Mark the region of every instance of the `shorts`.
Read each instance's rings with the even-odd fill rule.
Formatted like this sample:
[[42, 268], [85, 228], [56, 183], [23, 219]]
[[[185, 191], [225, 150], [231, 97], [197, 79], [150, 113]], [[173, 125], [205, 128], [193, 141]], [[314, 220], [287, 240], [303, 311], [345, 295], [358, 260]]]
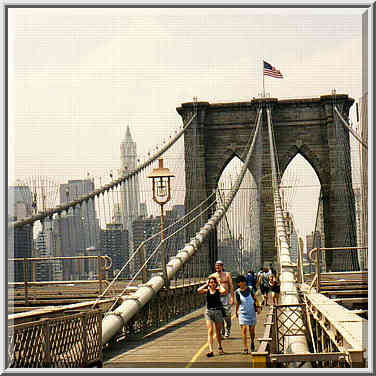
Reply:
[[221, 309], [206, 309], [205, 316], [206, 319], [209, 320], [213, 321], [216, 323], [221, 323], [223, 320], [223, 315]]
[[262, 285], [261, 284], [260, 288], [262, 295], [265, 295], [269, 293], [270, 287], [266, 287]]
[[273, 286], [271, 289], [272, 292], [278, 294], [280, 294], [280, 286]]

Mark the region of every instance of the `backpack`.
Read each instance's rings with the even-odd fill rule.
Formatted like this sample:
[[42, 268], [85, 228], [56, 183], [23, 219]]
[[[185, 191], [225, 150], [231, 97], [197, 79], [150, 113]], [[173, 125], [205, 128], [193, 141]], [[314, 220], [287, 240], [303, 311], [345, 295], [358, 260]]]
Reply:
[[263, 273], [261, 281], [261, 286], [263, 286], [265, 288], [269, 288], [270, 286], [269, 278], [266, 273]]
[[252, 274], [248, 274], [246, 275], [247, 285], [253, 287], [254, 285], [254, 276]]

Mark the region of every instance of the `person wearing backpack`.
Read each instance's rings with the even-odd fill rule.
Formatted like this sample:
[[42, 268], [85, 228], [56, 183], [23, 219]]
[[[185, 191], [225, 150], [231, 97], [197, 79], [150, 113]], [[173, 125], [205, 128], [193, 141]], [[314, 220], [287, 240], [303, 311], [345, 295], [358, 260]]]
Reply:
[[251, 287], [255, 290], [256, 288], [256, 282], [254, 274], [255, 273], [251, 270], [250, 269], [247, 273], [246, 277], [247, 285]]
[[263, 270], [263, 272], [259, 274], [257, 285], [260, 287], [261, 293], [263, 296], [263, 304], [268, 305], [268, 296], [270, 289], [270, 274], [271, 274], [266, 266]]

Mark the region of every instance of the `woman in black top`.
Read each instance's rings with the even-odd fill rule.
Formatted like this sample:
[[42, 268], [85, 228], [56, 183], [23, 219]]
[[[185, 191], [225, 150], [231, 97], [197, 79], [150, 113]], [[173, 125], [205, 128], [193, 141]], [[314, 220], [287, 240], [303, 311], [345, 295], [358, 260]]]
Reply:
[[207, 299], [207, 308], [205, 314], [207, 324], [208, 332], [208, 338], [209, 352], [207, 353], [207, 357], [213, 357], [213, 345], [214, 341], [213, 334], [213, 326], [215, 326], [217, 342], [218, 342], [218, 351], [220, 355], [224, 354], [222, 347], [221, 338], [221, 333], [220, 333], [223, 321], [223, 314], [222, 312], [223, 308], [222, 304], [220, 300], [220, 295], [225, 295], [226, 291], [217, 280], [215, 277], [210, 277], [207, 283], [200, 287], [197, 291], [201, 294], [206, 293]]
[[270, 282], [271, 286], [272, 296], [273, 305], [278, 305], [279, 301], [280, 291], [280, 281], [278, 275], [277, 277], [277, 273], [273, 273]]

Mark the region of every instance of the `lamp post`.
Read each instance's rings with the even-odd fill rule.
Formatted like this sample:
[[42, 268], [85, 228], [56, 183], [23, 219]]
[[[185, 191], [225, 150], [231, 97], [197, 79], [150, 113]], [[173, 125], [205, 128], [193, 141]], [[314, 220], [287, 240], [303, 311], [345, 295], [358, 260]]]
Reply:
[[[168, 168], [163, 167], [163, 158], [158, 158], [158, 168], [154, 168], [152, 172], [147, 177], [152, 179], [153, 200], [160, 205], [161, 211], [160, 221], [161, 237], [161, 241], [163, 244], [164, 238], [164, 221], [163, 206], [170, 200], [171, 196], [171, 192], [170, 179], [176, 176], [170, 172]], [[166, 261], [166, 248], [164, 243], [161, 247], [161, 261], [164, 281], [167, 289], [169, 285], [169, 281], [167, 276]]]

